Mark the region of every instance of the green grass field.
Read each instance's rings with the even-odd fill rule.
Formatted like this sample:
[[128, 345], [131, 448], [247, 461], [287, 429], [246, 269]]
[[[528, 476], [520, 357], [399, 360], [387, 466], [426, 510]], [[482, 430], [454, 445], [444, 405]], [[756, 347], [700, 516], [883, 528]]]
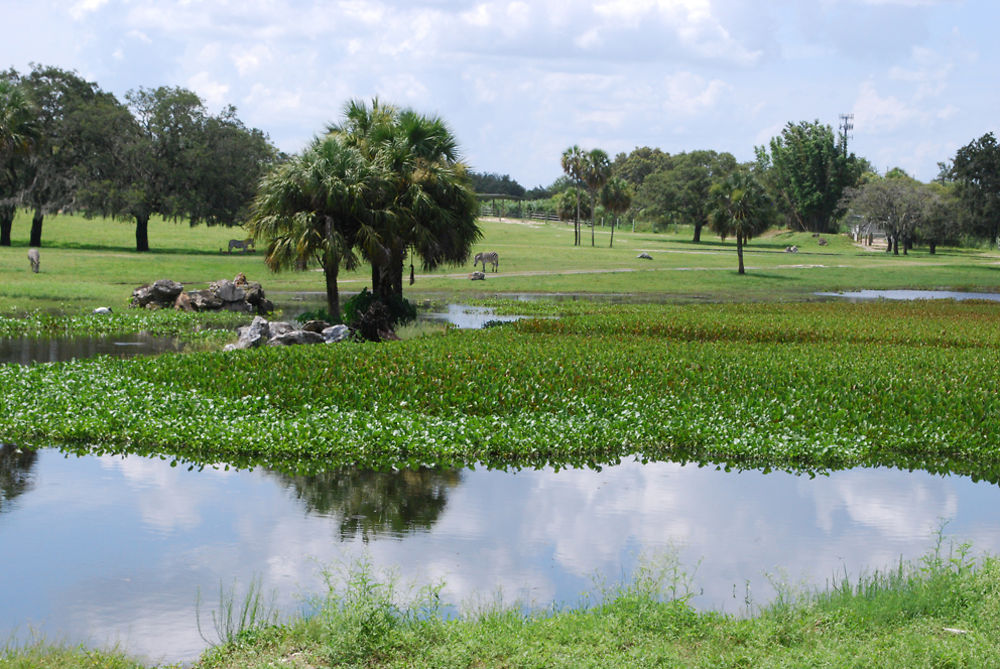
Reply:
[[[597, 228], [595, 248], [590, 246], [589, 230], [584, 231], [584, 247], [572, 247], [572, 226], [559, 223], [480, 221], [485, 236], [475, 250], [496, 250], [500, 255], [500, 271], [481, 282], [467, 280], [473, 266], [445, 267], [429, 274], [416, 267], [416, 284], [404, 287], [407, 296], [461, 296], [465, 298], [510, 293], [631, 293], [681, 300], [754, 301], [808, 299], [815, 291], [900, 288], [953, 289], [991, 292], [1000, 290], [1000, 253], [979, 249], [941, 249], [934, 256], [921, 249], [897, 257], [857, 247], [844, 235], [826, 235], [826, 247], [806, 233], [774, 232], [751, 243], [746, 252], [747, 275], [737, 275], [734, 242], [706, 236], [701, 244], [692, 244], [689, 229], [657, 234], [616, 231], [613, 250], [608, 248], [609, 230]], [[134, 225], [113, 220], [51, 215], [44, 220], [41, 273], [31, 274], [26, 256], [30, 217], [22, 211], [14, 223], [12, 247], [0, 247], [0, 314], [35, 309], [85, 310], [99, 305], [124, 306], [135, 287], [164, 277], [198, 288], [243, 271], [251, 280], [260, 281], [269, 295], [290, 291], [323, 291], [323, 278], [319, 271], [271, 273], [263, 262], [264, 248], [253, 254], [224, 253], [229, 239], [245, 237], [241, 228], [197, 227], [155, 219], [150, 223], [151, 253], [134, 252]], [[370, 283], [365, 265], [359, 271], [341, 273], [341, 290], [356, 292]], [[790, 244], [800, 247], [797, 255], [783, 252]], [[639, 252], [647, 252], [653, 260], [637, 259]]]

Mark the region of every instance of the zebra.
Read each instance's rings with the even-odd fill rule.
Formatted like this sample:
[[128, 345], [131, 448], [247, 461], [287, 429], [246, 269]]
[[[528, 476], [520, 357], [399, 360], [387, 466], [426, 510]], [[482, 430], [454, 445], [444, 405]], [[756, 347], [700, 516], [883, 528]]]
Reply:
[[255, 250], [255, 244], [253, 239], [247, 238], [248, 239], [241, 240], [233, 239], [229, 240], [228, 251], [231, 254], [234, 248], [241, 249], [243, 253], [252, 252]]
[[483, 271], [485, 274], [487, 263], [492, 264], [494, 273], [498, 271], [498, 265], [499, 257], [497, 252], [492, 251], [490, 252], [485, 252], [477, 253], [474, 258], [474, 266], [478, 265], [481, 261], [483, 265]]

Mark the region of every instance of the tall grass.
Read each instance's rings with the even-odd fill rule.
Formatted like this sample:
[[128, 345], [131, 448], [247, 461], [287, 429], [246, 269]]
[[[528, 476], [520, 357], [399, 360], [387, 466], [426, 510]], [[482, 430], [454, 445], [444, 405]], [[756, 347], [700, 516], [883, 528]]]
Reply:
[[196, 603], [196, 622], [200, 637], [209, 645], [230, 644], [265, 627], [277, 624], [279, 615], [274, 606], [274, 592], [268, 599], [264, 598], [260, 576], [254, 576], [249, 582], [245, 592], [240, 593], [236, 581], [227, 589], [220, 582], [217, 608], [209, 611], [215, 638], [208, 638], [202, 624], [201, 605], [201, 592], [199, 588]]

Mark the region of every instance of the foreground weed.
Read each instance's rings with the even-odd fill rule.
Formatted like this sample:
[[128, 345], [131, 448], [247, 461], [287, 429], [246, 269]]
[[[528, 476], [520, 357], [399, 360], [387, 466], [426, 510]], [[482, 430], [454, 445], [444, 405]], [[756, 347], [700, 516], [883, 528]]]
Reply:
[[249, 583], [245, 593], [239, 595], [236, 582], [227, 590], [220, 582], [218, 608], [212, 610], [210, 614], [215, 636], [214, 640], [207, 637], [203, 629], [201, 619], [201, 593], [199, 588], [196, 603], [196, 621], [200, 637], [207, 643], [212, 645], [233, 643], [253, 632], [277, 623], [278, 614], [274, 607], [274, 592], [268, 601], [264, 600], [260, 576], [255, 576]]

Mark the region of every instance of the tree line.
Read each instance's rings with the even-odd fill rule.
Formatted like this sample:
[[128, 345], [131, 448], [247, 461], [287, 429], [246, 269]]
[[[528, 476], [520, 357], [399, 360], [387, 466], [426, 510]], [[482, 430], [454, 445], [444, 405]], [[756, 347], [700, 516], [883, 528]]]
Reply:
[[179, 87], [140, 88], [127, 93], [124, 102], [75, 73], [49, 66], [34, 65], [26, 75], [12, 69], [0, 73], [0, 245], [10, 245], [14, 215], [19, 206], [33, 212], [29, 244], [41, 247], [44, 215], [55, 212], [76, 212], [134, 222], [137, 252], [149, 251], [148, 222], [153, 214], [195, 225], [239, 225], [250, 217], [249, 207], [261, 177], [281, 156], [262, 131], [245, 126], [231, 104], [215, 115], [208, 112], [202, 99], [195, 92]]
[[[993, 133], [988, 133], [959, 149], [952, 160], [940, 164], [939, 176], [929, 183], [920, 182], [898, 167], [880, 175], [869, 161], [848, 151], [846, 135], [835, 134], [831, 126], [815, 121], [790, 123], [765, 146], [755, 147], [755, 160], [740, 164], [731, 153], [699, 149], [672, 155], [657, 148], [645, 146], [615, 156], [609, 163], [605, 151], [570, 146], [560, 157], [565, 174], [541, 191], [549, 205], [528, 203], [529, 209], [549, 211], [574, 222], [574, 244], [580, 244], [579, 220], [594, 220], [604, 203], [600, 191], [592, 185], [620, 179], [618, 192], [629, 195], [628, 216], [657, 225], [687, 224], [693, 228], [692, 242], [699, 243], [706, 226], [718, 233], [719, 195], [733, 185], [733, 179], [749, 179], [764, 198], [759, 228], [778, 226], [803, 232], [830, 233], [846, 228], [859, 239], [871, 240], [875, 233], [886, 238], [888, 253], [905, 254], [916, 245], [926, 246], [931, 254], [943, 244], [1000, 244], [1000, 148]], [[493, 175], [495, 182], [510, 183], [523, 191], [508, 175]]]

